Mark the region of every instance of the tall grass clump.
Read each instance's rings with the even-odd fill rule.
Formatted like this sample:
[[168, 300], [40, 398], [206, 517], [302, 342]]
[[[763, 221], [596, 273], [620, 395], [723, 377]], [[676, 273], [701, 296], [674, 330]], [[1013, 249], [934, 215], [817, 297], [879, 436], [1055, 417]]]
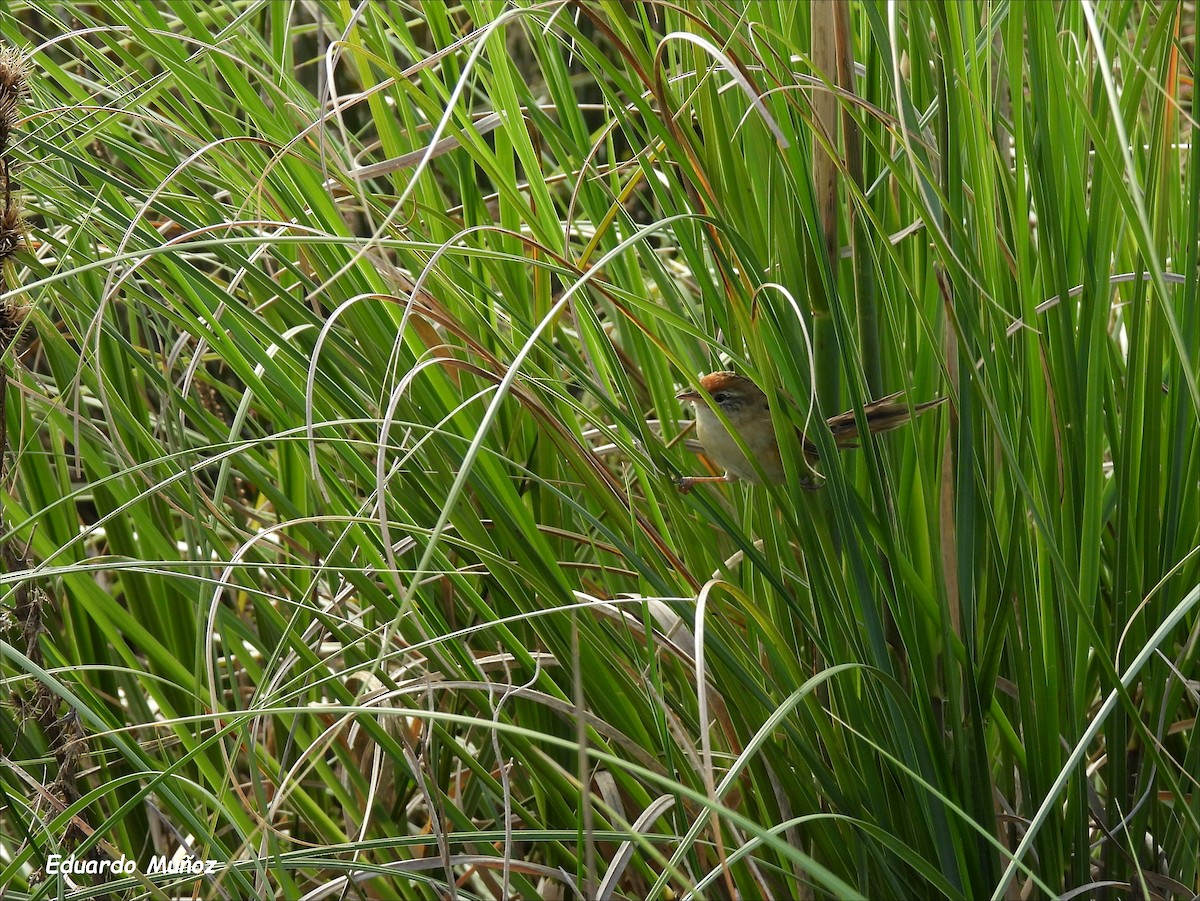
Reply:
[[[1200, 584], [1200, 310], [1196, 302], [1200, 166], [1193, 151], [1194, 4], [1170, 2], [646, 2], [276, 3], [67, 4], [12, 0], [0, 14], [0, 37], [29, 87], [4, 113], [5, 196], [20, 196], [25, 224], [6, 262], [0, 309], [29, 311], [5, 346], [0, 555], [5, 705], [0, 711], [0, 883], [9, 897], [552, 898], [1189, 898], [1200, 889], [1200, 743], [1195, 742]], [[676, 476], [705, 472], [674, 394], [711, 369], [737, 369], [766, 390], [790, 477], [787, 485], [675, 488]], [[950, 401], [907, 427], [838, 455], [821, 419], [899, 390], [907, 402]], [[59, 875], [66, 858], [134, 862], [133, 872]], [[216, 862], [206, 874], [155, 870], [163, 859]], [[810, 474], [793, 426], [826, 451]]]

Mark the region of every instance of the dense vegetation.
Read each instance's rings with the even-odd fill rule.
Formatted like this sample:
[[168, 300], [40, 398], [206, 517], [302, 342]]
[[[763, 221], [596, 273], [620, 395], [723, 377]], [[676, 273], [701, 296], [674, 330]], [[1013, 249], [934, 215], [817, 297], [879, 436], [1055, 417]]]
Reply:
[[[578, 2], [62, 2], [11, 0], [0, 13], [0, 39], [26, 63], [29, 95], [3, 103], [4, 151], [28, 227], [18, 249], [15, 210], [3, 216], [4, 469], [0, 547], [5, 707], [0, 712], [0, 883], [7, 898], [58, 898], [69, 886], [46, 868], [50, 854], [139, 861], [135, 875], [74, 877], [79, 897], [494, 898], [906, 898], [1189, 897], [1200, 888], [1200, 746], [1196, 734], [1200, 575], [1200, 308], [1196, 305], [1200, 161], [1193, 153], [1194, 5], [1168, 2]], [[674, 488], [674, 477], [705, 472], [674, 394], [706, 371], [731, 368], [753, 377], [770, 396], [775, 424], [832, 447], [820, 419], [892, 392], [950, 401], [910, 426], [820, 462], [821, 490], [803, 491], [800, 444], [785, 441], [789, 485]], [[209, 877], [150, 875], [154, 854], [218, 860]]]

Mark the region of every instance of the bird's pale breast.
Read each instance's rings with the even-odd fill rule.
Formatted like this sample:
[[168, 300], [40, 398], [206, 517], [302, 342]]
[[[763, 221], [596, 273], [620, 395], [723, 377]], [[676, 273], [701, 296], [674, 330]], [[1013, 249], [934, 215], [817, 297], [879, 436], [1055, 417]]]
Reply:
[[[755, 468], [712, 411], [697, 405], [697, 437], [704, 447], [707, 456], [734, 476], [753, 483], [761, 482]], [[774, 435], [768, 430], [751, 430], [738, 430], [743, 440], [771, 482], [780, 483], [784, 481], [785, 475]], [[767, 434], [755, 434], [761, 431]]]

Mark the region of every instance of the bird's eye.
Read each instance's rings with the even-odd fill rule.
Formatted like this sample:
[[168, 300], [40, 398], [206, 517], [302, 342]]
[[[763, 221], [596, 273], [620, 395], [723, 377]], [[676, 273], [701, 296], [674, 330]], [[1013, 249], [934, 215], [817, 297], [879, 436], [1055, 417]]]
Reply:
[[724, 404], [729, 398], [729, 394], [723, 391], [719, 391], [713, 394], [713, 400], [718, 404]]

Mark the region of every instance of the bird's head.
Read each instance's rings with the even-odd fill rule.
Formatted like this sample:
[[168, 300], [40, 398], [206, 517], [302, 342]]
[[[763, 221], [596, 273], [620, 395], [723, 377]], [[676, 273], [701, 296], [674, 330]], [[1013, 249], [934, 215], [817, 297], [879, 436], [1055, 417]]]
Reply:
[[[748, 418], [756, 419], [769, 411], [766, 396], [752, 380], [728, 371], [720, 371], [704, 376], [700, 381], [701, 389], [708, 394], [730, 422], [736, 425]], [[699, 417], [709, 410], [701, 391], [689, 389], [676, 394], [677, 400], [693, 403]]]

